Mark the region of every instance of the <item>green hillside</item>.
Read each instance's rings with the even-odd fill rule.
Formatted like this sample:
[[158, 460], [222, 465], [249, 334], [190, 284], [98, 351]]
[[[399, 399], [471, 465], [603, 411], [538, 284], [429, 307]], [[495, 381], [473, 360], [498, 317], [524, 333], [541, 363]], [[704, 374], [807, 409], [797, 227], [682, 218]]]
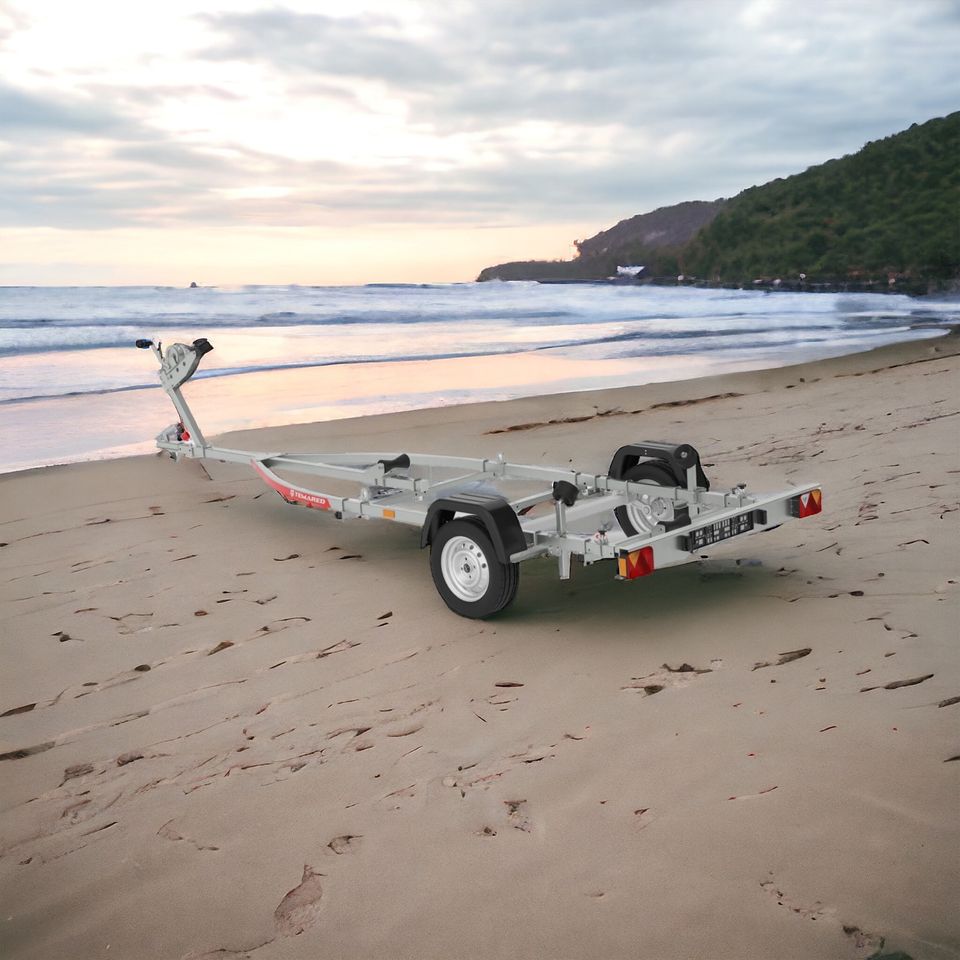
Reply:
[[746, 190], [729, 201], [718, 215], [681, 253], [681, 270], [713, 280], [742, 281], [762, 277], [796, 278], [801, 272], [812, 278], [884, 278], [889, 274], [918, 278], [950, 278], [960, 273], [960, 111], [869, 144], [855, 154], [810, 168], [803, 173]]
[[[738, 284], [777, 278], [795, 284], [804, 273], [807, 285], [855, 282], [885, 284], [891, 275], [917, 289], [947, 285], [960, 276], [960, 111], [866, 145], [857, 153], [813, 167], [799, 174], [748, 189], [731, 199], [710, 204], [686, 203], [626, 220], [586, 241], [577, 242], [578, 257], [569, 261], [525, 261], [485, 268], [478, 279], [598, 279], [614, 274], [617, 265], [645, 264], [644, 278], [694, 276], [709, 283]], [[658, 217], [678, 222], [688, 229], [687, 236], [662, 228]], [[698, 225], [690, 215], [704, 217]]]

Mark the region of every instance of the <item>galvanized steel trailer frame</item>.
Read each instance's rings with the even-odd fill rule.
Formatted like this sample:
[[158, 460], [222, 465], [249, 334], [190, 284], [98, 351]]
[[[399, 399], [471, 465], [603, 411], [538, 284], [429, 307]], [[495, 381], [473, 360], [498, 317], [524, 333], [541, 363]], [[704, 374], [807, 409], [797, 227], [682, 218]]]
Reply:
[[[509, 462], [502, 457], [478, 458], [395, 452], [297, 453], [239, 450], [208, 444], [181, 390], [212, 346], [203, 338], [190, 345], [177, 343], [164, 350], [159, 342], [138, 339], [137, 346], [151, 349], [160, 365], [159, 379], [179, 414], [179, 421], [156, 437], [157, 446], [173, 457], [247, 464], [288, 503], [326, 512], [340, 521], [349, 517], [381, 519], [419, 527], [422, 546], [443, 554], [430, 560], [435, 583], [447, 606], [463, 616], [485, 618], [510, 604], [516, 591], [518, 563], [538, 557], [554, 557], [561, 580], [570, 578], [574, 556], [587, 565], [604, 560], [617, 561], [617, 579], [636, 579], [658, 569], [694, 561], [704, 549], [744, 533], [770, 530], [789, 520], [821, 512], [820, 485], [811, 482], [769, 494], [749, 494], [744, 483], [722, 491], [710, 490], [696, 450], [689, 445], [645, 442], [625, 445], [616, 451], [608, 474]], [[283, 472], [357, 483], [359, 494], [348, 496], [316, 490], [284, 477]], [[503, 487], [517, 483], [538, 488], [512, 497]], [[551, 502], [553, 510], [533, 516], [529, 511]], [[452, 474], [435, 479], [436, 471]]]

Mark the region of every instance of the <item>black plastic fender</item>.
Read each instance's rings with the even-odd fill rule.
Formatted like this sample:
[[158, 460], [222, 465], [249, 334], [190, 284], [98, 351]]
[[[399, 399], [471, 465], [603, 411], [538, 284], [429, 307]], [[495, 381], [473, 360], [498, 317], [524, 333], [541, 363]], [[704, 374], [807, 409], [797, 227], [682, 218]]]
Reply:
[[686, 472], [689, 467], [696, 467], [697, 485], [709, 491], [710, 484], [702, 468], [698, 451], [690, 444], [677, 444], [658, 442], [640, 442], [623, 446], [615, 452], [608, 473], [611, 478], [621, 480], [626, 472], [642, 460], [654, 460], [661, 461], [675, 478], [678, 486], [686, 487]]
[[499, 561], [508, 564], [512, 555], [527, 549], [526, 538], [521, 528], [519, 518], [507, 501], [500, 497], [466, 493], [439, 498], [430, 505], [421, 533], [421, 548], [430, 545], [438, 529], [458, 513], [474, 516], [481, 521], [492, 542]]

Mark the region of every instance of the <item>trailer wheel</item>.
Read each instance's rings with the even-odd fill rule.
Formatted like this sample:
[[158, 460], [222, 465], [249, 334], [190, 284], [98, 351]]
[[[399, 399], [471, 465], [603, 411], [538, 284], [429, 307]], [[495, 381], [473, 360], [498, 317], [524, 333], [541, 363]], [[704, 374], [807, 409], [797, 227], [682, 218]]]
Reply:
[[457, 614], [467, 618], [484, 619], [506, 608], [515, 598], [519, 581], [519, 564], [498, 561], [492, 541], [480, 522], [471, 518], [461, 518], [448, 521], [437, 530], [431, 545], [430, 563], [432, 576], [437, 590], [448, 607]]
[[[624, 481], [649, 481], [662, 486], [677, 487], [676, 480], [668, 467], [660, 461], [646, 461], [638, 464], [626, 470], [620, 479]], [[657, 521], [652, 521], [643, 514], [640, 504], [632, 502], [614, 509], [615, 516], [623, 532], [629, 537], [642, 532], [648, 532]]]

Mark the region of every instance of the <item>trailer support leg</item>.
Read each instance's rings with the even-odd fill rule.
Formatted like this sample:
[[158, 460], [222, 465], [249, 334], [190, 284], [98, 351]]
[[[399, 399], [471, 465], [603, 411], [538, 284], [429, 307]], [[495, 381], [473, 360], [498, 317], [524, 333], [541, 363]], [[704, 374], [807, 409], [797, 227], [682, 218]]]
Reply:
[[562, 500], [555, 500], [556, 533], [560, 536], [564, 536], [566, 533], [566, 528], [565, 505]]

